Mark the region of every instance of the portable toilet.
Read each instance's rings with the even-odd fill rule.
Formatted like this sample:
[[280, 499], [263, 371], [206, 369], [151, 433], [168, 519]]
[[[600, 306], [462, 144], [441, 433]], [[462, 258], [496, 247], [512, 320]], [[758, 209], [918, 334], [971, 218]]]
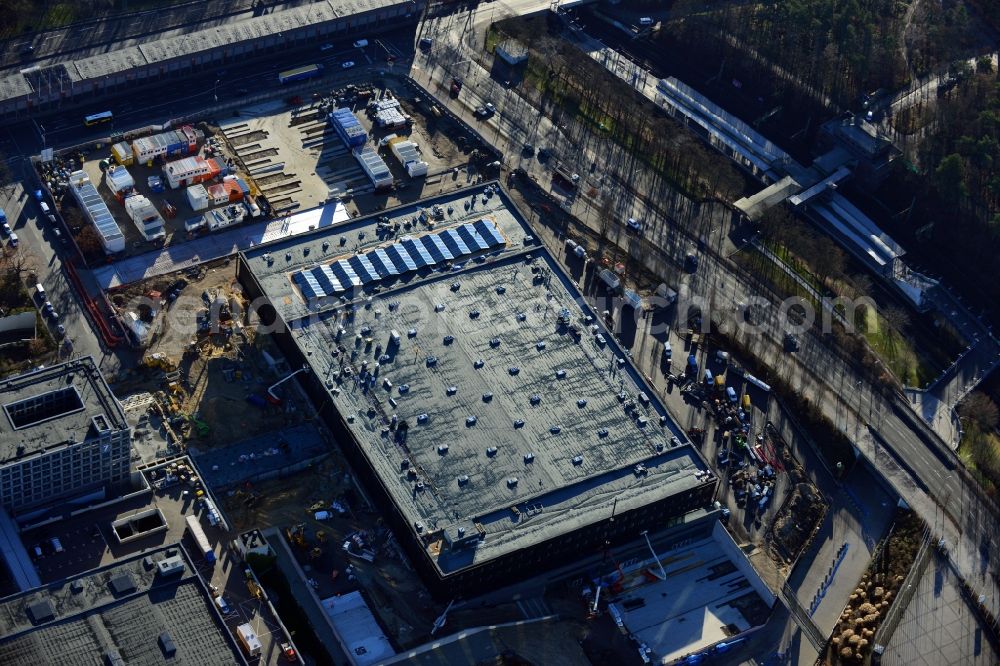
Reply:
[[725, 376], [721, 374], [716, 375], [714, 381], [716, 390], [720, 393], [725, 389]]
[[707, 386], [710, 386], [713, 382], [714, 378], [711, 369], [705, 369], [704, 374], [704, 381]]
[[744, 411], [749, 412], [752, 406], [751, 400], [749, 394], [744, 393], [742, 397], [742, 407]]
[[697, 359], [695, 354], [691, 354], [688, 359], [688, 367], [691, 372], [696, 372], [698, 366]]
[[737, 395], [735, 389], [732, 387], [728, 387], [726, 390], [726, 394], [729, 401], [730, 402], [735, 404], [737, 401]]

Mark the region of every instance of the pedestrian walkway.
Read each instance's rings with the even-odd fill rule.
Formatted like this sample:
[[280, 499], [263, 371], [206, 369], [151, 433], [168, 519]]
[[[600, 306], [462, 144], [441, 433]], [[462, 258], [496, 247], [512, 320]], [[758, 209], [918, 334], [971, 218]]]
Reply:
[[913, 584], [919, 585], [897, 628], [888, 642], [881, 661], [884, 666], [985, 666], [1000, 663], [1000, 654], [987, 638], [986, 633], [962, 596], [958, 578], [941, 556], [935, 555], [920, 580]]

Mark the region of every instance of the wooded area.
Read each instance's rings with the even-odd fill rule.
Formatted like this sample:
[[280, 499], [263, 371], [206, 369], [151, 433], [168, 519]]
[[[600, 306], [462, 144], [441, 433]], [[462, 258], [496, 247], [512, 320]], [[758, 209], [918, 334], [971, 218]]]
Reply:
[[730, 200], [739, 196], [745, 185], [743, 177], [728, 159], [717, 153], [600, 64], [566, 41], [548, 33], [545, 21], [539, 18], [517, 18], [498, 23], [493, 29], [506, 37], [513, 37], [529, 47], [530, 56], [521, 91], [550, 117], [557, 119], [564, 114], [577, 117], [593, 127], [597, 136], [602, 136], [618, 145], [632, 157], [655, 169], [673, 184], [676, 189], [695, 199], [718, 197]]
[[949, 62], [976, 41], [975, 31], [970, 28], [970, 16], [963, 3], [938, 3], [919, 0], [784, 0], [780, 2], [734, 4], [673, 23], [668, 32], [694, 53], [719, 60], [727, 70], [747, 79], [770, 83], [779, 78], [792, 78], [801, 89], [845, 107], [856, 106], [861, 95], [879, 88], [896, 89], [938, 65]]

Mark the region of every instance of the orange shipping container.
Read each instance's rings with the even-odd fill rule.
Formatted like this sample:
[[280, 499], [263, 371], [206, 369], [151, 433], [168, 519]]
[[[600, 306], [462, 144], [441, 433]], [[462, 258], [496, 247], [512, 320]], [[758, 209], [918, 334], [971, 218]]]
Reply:
[[225, 180], [222, 184], [228, 195], [228, 200], [230, 203], [239, 201], [242, 199], [243, 195], [242, 191], [238, 183], [234, 180]]

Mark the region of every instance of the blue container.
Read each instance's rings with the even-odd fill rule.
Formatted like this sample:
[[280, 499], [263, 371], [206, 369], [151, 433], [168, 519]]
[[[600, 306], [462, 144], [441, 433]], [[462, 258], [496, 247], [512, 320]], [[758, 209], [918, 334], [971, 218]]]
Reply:
[[247, 395], [246, 401], [251, 404], [255, 406], [263, 408], [267, 406], [267, 402], [264, 398], [260, 396], [255, 394]]

